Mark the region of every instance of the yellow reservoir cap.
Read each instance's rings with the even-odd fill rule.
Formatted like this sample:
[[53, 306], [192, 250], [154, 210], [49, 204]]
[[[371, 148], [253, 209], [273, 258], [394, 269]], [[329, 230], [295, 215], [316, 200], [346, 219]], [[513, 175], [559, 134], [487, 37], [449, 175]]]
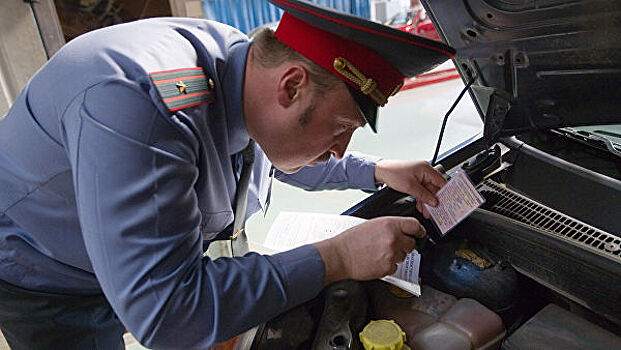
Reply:
[[366, 350], [402, 350], [406, 336], [399, 326], [392, 320], [375, 320], [366, 325], [362, 332], [359, 335], [361, 341], [365, 349]]

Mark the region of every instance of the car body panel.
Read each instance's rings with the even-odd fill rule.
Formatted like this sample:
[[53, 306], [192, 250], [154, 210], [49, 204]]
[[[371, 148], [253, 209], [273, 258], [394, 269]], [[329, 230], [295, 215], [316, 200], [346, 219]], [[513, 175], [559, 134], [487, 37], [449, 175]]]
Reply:
[[[621, 2], [604, 0], [570, 1], [541, 1], [535, 7], [533, 2], [510, 2], [491, 0], [467, 0], [458, 2], [447, 0], [424, 0], [422, 2], [444, 41], [456, 49], [455, 64], [465, 82], [475, 80], [470, 92], [477, 105], [482, 118], [493, 118], [499, 129], [495, 137], [509, 136], [534, 129], [617, 123], [621, 120], [621, 111], [617, 108], [621, 95], [621, 20]], [[501, 117], [491, 112], [500, 106], [497, 102], [490, 104], [490, 96], [498, 96], [500, 101], [509, 105], [507, 110]]]

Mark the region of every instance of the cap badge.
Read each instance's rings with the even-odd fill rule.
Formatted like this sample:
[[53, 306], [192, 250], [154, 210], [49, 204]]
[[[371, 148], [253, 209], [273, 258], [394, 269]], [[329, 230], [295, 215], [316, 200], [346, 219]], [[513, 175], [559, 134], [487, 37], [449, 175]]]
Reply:
[[182, 81], [178, 81], [175, 85], [179, 91], [179, 93], [186, 94], [187, 94], [187, 85]]
[[338, 57], [334, 59], [333, 66], [337, 72], [358, 86], [363, 94], [367, 95], [375, 101], [377, 105], [384, 106], [387, 102], [387, 97], [378, 89], [377, 84], [372, 78], [368, 78], [349, 61], [342, 57]]

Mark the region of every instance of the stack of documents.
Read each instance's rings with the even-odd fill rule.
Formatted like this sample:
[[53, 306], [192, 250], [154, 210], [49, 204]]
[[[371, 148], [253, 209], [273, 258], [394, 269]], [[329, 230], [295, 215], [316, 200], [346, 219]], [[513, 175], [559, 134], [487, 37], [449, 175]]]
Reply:
[[[331, 238], [348, 229], [366, 221], [365, 219], [349, 216], [330, 214], [304, 213], [293, 212], [281, 212], [271, 227], [264, 243], [265, 247], [277, 251], [283, 251], [292, 249], [306, 244], [310, 244]], [[394, 275], [386, 276], [382, 279], [418, 296], [422, 293], [418, 281], [418, 275], [420, 263], [420, 254], [415, 250], [406, 257], [403, 263], [398, 264], [398, 268]]]

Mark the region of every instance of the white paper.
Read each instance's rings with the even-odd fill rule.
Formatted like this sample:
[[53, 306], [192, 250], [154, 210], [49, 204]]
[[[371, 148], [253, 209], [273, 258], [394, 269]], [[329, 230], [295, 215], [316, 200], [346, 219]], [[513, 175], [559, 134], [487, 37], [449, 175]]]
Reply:
[[306, 244], [310, 244], [331, 238], [348, 229], [366, 221], [367, 220], [351, 216], [328, 214], [294, 212], [281, 212], [272, 225], [267, 235], [264, 245], [268, 248], [278, 251], [283, 251], [292, 249]]
[[392, 275], [382, 278], [382, 280], [393, 284], [408, 292], [417, 296], [421, 296], [421, 288], [418, 282], [419, 276], [418, 278], [421, 257], [418, 251], [414, 250], [406, 256], [405, 260], [401, 263], [397, 264], [397, 271]]
[[[292, 249], [306, 244], [310, 244], [331, 238], [350, 228], [365, 222], [367, 220], [350, 216], [327, 214], [288, 212], [281, 212], [272, 225], [267, 235], [264, 246], [275, 251], [283, 251]], [[415, 249], [406, 258], [403, 263], [397, 264], [398, 268], [396, 273], [382, 279], [420, 297], [420, 287], [418, 283], [418, 274], [420, 263], [420, 256]]]
[[464, 171], [458, 171], [452, 177], [436, 194], [439, 202], [435, 208], [425, 204], [426, 209], [427, 209], [443, 236], [451, 229], [464, 219], [478, 207], [485, 202], [485, 199], [480, 195], [467, 176]]

